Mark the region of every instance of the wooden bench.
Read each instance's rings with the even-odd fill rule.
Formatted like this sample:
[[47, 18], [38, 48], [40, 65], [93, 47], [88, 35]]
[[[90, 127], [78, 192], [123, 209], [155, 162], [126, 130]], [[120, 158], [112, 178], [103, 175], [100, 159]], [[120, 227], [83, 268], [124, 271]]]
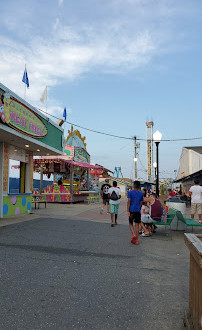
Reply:
[[153, 221], [153, 223], [152, 224], [156, 226], [165, 226], [165, 231], [166, 229], [166, 227], [169, 226], [171, 230], [171, 224], [176, 215], [177, 210], [173, 209], [174, 208], [169, 208], [167, 218], [167, 222]]
[[32, 203], [36, 204], [35, 205], [35, 209], [36, 209], [36, 205], [38, 202], [38, 208], [39, 210], [39, 205], [40, 203], [44, 203], [45, 205], [45, 209], [46, 207], [46, 202], [47, 204], [46, 200], [40, 198], [42, 197], [39, 195], [35, 195], [37, 196], [33, 196], [32, 199]]
[[198, 223], [198, 222], [191, 218], [185, 218], [181, 212], [182, 211], [177, 211], [176, 213], [178, 220], [184, 223], [184, 225], [185, 223], [187, 227], [192, 227], [192, 231], [193, 231], [193, 227], [201, 227], [202, 229], [202, 224]]

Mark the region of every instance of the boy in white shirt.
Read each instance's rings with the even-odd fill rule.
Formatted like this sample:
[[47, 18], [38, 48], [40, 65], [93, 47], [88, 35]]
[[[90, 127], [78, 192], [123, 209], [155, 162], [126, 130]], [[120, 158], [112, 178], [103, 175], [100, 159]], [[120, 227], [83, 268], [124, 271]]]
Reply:
[[194, 185], [190, 187], [189, 194], [191, 197], [191, 218], [194, 219], [195, 212], [196, 213], [198, 213], [199, 219], [199, 223], [202, 223], [202, 186], [199, 185], [199, 180], [197, 179], [194, 180]]
[[[109, 188], [108, 193], [110, 209], [111, 219], [111, 227], [114, 227], [115, 224], [117, 224], [118, 210], [120, 202], [121, 195], [121, 191], [118, 187], [117, 189], [117, 182], [115, 181], [113, 181], [113, 187]], [[114, 221], [115, 219], [115, 223]]]

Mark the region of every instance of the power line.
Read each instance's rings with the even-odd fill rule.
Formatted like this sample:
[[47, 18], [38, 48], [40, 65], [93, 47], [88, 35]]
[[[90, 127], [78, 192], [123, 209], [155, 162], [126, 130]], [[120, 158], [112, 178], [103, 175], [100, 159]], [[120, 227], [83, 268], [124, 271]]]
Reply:
[[[115, 135], [108, 133], [95, 130], [84, 127], [74, 123], [72, 123], [68, 121], [63, 121], [65, 122], [76, 127], [78, 127], [85, 130], [95, 133], [99, 134], [113, 137], [123, 139], [130, 140], [134, 140], [134, 137], [127, 137]], [[198, 140], [202, 139], [202, 137], [195, 137], [193, 138], [188, 138], [170, 139], [162, 139], [161, 142], [170, 142], [183, 141], [187, 141]], [[46, 114], [47, 115], [51, 116], [56, 119], [60, 119], [60, 118], [53, 115], [44, 111], [39, 108], [36, 108], [40, 111]], [[136, 140], [141, 141], [147, 141], [147, 139], [143, 138], [136, 138]], [[154, 139], [153, 142], [155, 142]]]
[[[78, 127], [85, 130], [100, 134], [109, 136], [118, 138], [130, 140], [134, 140], [134, 138], [132, 137], [126, 137], [115, 135], [112, 134], [99, 131], [98, 131], [84, 127], [74, 123], [72, 123], [68, 121], [63, 121], [65, 122], [76, 127]], [[38, 108], [37, 109], [39, 110], [47, 114], [48, 114], [53, 117], [57, 119], [61, 119], [51, 114], [47, 113], [44, 111]]]

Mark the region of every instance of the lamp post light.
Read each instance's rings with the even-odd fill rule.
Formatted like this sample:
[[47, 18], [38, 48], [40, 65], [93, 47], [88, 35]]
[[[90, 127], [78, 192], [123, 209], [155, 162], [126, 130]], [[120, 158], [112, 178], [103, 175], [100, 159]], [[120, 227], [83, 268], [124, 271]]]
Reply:
[[157, 164], [156, 169], [156, 193], [159, 198], [159, 154], [158, 152], [159, 144], [162, 138], [162, 134], [157, 130], [153, 135], [153, 140], [155, 141], [156, 147], [156, 166]]

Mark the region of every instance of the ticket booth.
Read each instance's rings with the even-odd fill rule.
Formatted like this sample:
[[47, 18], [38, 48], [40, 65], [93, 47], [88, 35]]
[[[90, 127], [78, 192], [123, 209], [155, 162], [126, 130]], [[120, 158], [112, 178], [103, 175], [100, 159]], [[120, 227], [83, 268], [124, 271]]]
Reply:
[[[2, 84], [0, 84], [0, 218], [8, 217], [31, 212], [31, 206], [33, 187], [33, 155], [63, 155], [63, 129], [44, 115], [38, 110], [22, 99]], [[19, 179], [15, 189], [11, 189], [9, 181], [12, 171], [15, 171], [15, 175]]]

